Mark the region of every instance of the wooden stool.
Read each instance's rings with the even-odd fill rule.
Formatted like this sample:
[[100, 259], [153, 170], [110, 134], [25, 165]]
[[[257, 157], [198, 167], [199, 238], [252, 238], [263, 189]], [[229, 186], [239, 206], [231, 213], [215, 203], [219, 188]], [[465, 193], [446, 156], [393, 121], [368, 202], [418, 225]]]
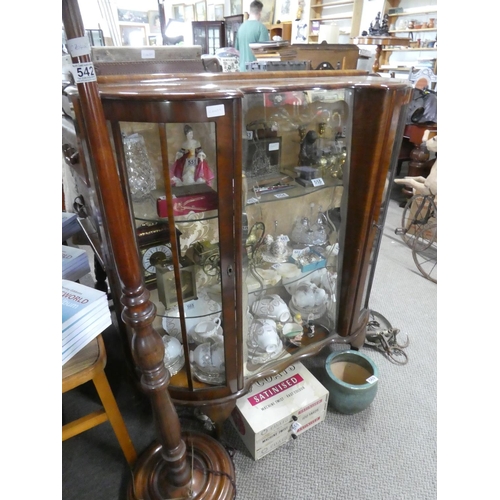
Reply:
[[107, 359], [102, 334], [98, 336], [62, 366], [62, 393], [69, 391], [91, 380], [94, 384], [102, 404], [103, 408], [66, 424], [62, 428], [62, 440], [64, 441], [96, 426], [109, 420], [128, 463], [132, 466], [137, 459], [137, 455], [109, 384], [104, 370]]

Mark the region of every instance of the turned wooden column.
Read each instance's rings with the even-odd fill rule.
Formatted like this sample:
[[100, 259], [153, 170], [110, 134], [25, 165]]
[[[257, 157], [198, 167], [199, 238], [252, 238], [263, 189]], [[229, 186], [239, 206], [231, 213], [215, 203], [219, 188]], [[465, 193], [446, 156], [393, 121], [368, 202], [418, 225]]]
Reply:
[[[163, 362], [164, 348], [161, 336], [152, 326], [156, 313], [156, 307], [149, 299], [150, 293], [145, 287], [141, 267], [135, 245], [135, 236], [126, 201], [120, 187], [120, 181], [111, 146], [96, 80], [89, 77], [87, 82], [77, 83], [87, 139], [98, 186], [101, 210], [106, 221], [107, 238], [116, 262], [116, 266], [122, 287], [123, 320], [132, 330], [132, 356], [141, 374], [141, 387], [150, 397], [158, 439], [138, 460], [128, 490], [128, 498], [132, 500], [163, 500], [178, 498], [220, 500], [234, 498], [234, 468], [229, 454], [219, 442], [207, 435], [193, 432], [181, 435], [180, 423], [168, 390], [170, 375]], [[90, 48], [86, 48], [87, 40], [77, 0], [62, 0], [62, 17], [69, 47], [78, 47], [80, 52], [71, 54], [73, 64], [82, 65], [90, 63]]]

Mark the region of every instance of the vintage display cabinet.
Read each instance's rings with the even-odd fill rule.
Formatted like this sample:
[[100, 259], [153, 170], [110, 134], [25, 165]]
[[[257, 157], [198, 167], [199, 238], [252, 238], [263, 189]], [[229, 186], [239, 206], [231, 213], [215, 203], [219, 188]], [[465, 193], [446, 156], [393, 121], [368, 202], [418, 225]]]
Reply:
[[[141, 264], [145, 286], [156, 309], [153, 326], [164, 339], [166, 364], [171, 376], [169, 391], [174, 402], [196, 405], [219, 425], [230, 415], [238, 397], [244, 394], [257, 379], [278, 373], [295, 361], [314, 354], [331, 342], [342, 342], [358, 348], [363, 344], [369, 312], [366, 299], [382, 201], [392, 163], [396, 160], [411, 89], [407, 83], [368, 76], [359, 71], [316, 71], [289, 73], [220, 74], [116, 77], [103, 77], [98, 87], [121, 184], [115, 188], [124, 194], [135, 231], [135, 252]], [[108, 230], [105, 216], [100, 218], [105, 266], [113, 288], [121, 287], [113, 255], [106, 242]], [[91, 154], [87, 153], [99, 207], [105, 197]], [[78, 135], [86, 152], [86, 123], [80, 115]], [[71, 97], [77, 116], [80, 108], [77, 91]]]

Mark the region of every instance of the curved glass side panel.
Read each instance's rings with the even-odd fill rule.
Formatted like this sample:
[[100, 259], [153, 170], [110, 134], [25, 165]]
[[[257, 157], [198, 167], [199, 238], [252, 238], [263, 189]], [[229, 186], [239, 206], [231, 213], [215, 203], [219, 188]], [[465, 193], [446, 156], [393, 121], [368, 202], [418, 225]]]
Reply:
[[193, 390], [226, 384], [220, 262], [217, 174], [217, 128], [214, 122], [200, 122], [150, 123], [142, 122], [121, 122], [112, 126], [115, 150], [131, 203], [131, 217], [135, 220], [137, 241], [146, 285], [157, 308], [157, 315], [153, 325], [163, 337], [165, 348], [165, 363], [172, 375], [171, 386]]
[[345, 181], [348, 177], [349, 139], [348, 135], [350, 117], [348, 99], [345, 89], [248, 94], [243, 100], [243, 169], [246, 192], [244, 220], [245, 236], [243, 243], [246, 259], [244, 270], [245, 290], [244, 373], [249, 376], [262, 370], [268, 363], [302, 351], [312, 344], [334, 334], [336, 322], [336, 286], [341, 224], [340, 215]]

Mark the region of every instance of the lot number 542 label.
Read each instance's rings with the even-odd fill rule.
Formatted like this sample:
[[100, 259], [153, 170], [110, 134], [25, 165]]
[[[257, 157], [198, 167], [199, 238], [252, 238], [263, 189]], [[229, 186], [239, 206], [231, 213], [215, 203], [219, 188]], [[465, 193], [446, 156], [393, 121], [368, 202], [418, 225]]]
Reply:
[[96, 81], [96, 75], [92, 61], [87, 63], [81, 63], [73, 64], [73, 69], [72, 73], [76, 83], [82, 83]]

